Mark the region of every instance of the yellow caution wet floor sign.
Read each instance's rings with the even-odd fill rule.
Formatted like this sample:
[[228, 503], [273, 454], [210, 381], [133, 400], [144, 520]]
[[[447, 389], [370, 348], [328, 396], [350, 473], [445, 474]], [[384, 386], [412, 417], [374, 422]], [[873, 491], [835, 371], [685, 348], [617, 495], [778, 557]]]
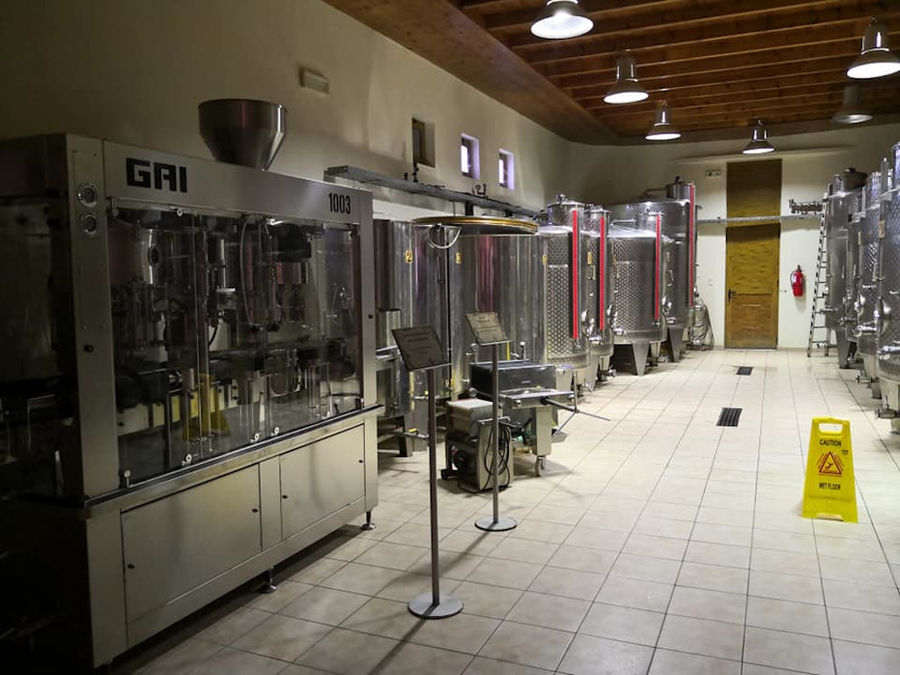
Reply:
[[[807, 463], [802, 516], [813, 518], [818, 517], [839, 518], [847, 522], [857, 522], [857, 511], [850, 428], [850, 421], [833, 418], [813, 418]], [[839, 427], [839, 430], [828, 430], [828, 427]]]

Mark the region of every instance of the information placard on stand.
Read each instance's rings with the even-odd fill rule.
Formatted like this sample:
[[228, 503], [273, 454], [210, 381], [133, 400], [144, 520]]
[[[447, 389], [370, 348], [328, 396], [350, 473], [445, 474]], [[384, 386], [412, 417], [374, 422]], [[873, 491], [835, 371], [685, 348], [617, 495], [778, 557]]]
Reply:
[[500, 323], [498, 314], [494, 312], [486, 312], [484, 313], [467, 313], [466, 316], [467, 321], [475, 337], [477, 343], [481, 346], [490, 346], [508, 342], [508, 339]]
[[423, 370], [427, 372], [428, 402], [429, 493], [430, 503], [431, 565], [432, 591], [415, 596], [408, 604], [409, 611], [420, 618], [431, 619], [447, 618], [462, 612], [463, 604], [459, 599], [449, 595], [440, 595], [440, 575], [438, 527], [436, 448], [437, 433], [435, 392], [436, 388], [435, 370], [449, 365], [449, 361], [432, 325], [397, 329], [392, 332], [407, 370], [411, 372]]
[[[492, 517], [479, 518], [474, 524], [478, 529], [490, 532], [511, 530], [517, 526], [517, 520], [507, 517], [501, 518], [499, 514], [499, 447], [500, 443], [499, 414], [499, 347], [508, 341], [497, 314], [493, 312], [486, 313], [467, 313], [466, 318], [479, 346], [491, 346], [492, 358], [492, 453], [491, 472], [493, 484], [493, 510]], [[506, 461], [512, 461], [511, 452]]]

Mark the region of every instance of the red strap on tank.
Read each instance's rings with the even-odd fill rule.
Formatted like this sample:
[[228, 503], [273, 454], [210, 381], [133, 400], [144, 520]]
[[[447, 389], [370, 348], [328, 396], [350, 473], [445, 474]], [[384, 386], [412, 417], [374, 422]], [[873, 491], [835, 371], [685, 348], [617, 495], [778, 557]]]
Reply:
[[598, 277], [598, 283], [599, 289], [598, 298], [599, 308], [598, 306], [599, 324], [600, 331], [605, 329], [605, 275], [606, 269], [605, 265], [606, 245], [606, 230], [605, 215], [601, 215], [600, 222], [600, 231]]
[[657, 214], [656, 219], [656, 247], [655, 251], [656, 255], [655, 260], [655, 290], [654, 317], [657, 322], [660, 318], [660, 303], [661, 305], [660, 290], [661, 244], [661, 214]]
[[693, 304], [693, 292], [696, 284], [695, 277], [695, 264], [694, 260], [695, 252], [695, 226], [696, 228], [695, 217], [696, 212], [695, 203], [695, 185], [690, 182], [689, 187], [690, 213], [689, 216], [689, 282], [687, 291], [688, 295], [687, 301], [689, 306]]
[[577, 340], [579, 337], [579, 304], [578, 300], [579, 296], [578, 280], [579, 270], [579, 228], [578, 209], [572, 209], [572, 260], [571, 264], [572, 282], [571, 296], [572, 300], [572, 338]]

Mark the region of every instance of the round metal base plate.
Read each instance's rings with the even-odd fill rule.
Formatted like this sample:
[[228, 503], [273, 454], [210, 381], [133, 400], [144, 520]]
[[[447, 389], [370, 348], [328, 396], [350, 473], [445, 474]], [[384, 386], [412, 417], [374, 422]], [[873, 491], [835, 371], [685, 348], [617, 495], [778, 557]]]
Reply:
[[507, 531], [517, 527], [517, 522], [515, 519], [507, 517], [501, 517], [496, 523], [491, 516], [478, 519], [475, 523], [475, 527], [481, 530], [493, 532], [500, 531]]
[[440, 604], [436, 605], [433, 604], [433, 597], [431, 592], [427, 592], [419, 595], [408, 602], [408, 608], [411, 613], [418, 617], [425, 619], [441, 619], [453, 616], [461, 612], [463, 608], [463, 602], [453, 596], [445, 595], [440, 595]]

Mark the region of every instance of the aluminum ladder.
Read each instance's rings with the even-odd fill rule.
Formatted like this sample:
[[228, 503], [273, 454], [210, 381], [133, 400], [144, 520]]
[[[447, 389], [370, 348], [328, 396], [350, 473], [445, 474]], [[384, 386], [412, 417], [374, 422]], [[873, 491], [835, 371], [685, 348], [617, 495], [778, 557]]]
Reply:
[[[825, 222], [824, 216], [820, 221], [818, 250], [813, 295], [807, 351], [807, 357], [811, 357], [814, 348], [818, 349], [824, 347], [824, 356], [829, 356], [830, 348], [836, 346], [830, 342], [831, 332], [825, 324], [825, 315], [828, 310], [824, 305], [827, 297], [828, 281], [827, 264], [827, 252]], [[824, 331], [823, 338], [818, 331]]]

